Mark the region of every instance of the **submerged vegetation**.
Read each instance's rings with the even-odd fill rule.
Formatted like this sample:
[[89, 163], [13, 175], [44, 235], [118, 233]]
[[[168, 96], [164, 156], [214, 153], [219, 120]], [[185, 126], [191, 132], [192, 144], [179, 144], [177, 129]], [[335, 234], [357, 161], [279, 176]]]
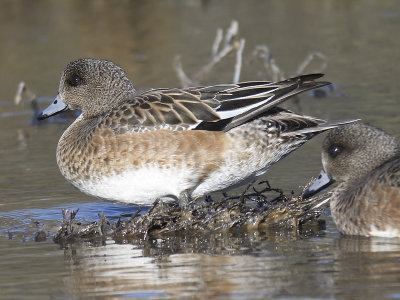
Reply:
[[[281, 230], [298, 232], [302, 232], [311, 228], [324, 229], [324, 222], [319, 217], [325, 208], [329, 194], [302, 200], [302, 196], [286, 196], [279, 190], [270, 188], [268, 182], [262, 182], [265, 186], [264, 190], [258, 191], [250, 185], [241, 196], [231, 197], [225, 195], [223, 199], [216, 201], [210, 199], [200, 202], [195, 202], [183, 209], [176, 203], [165, 203], [158, 201], [149, 209], [142, 213], [140, 207], [131, 217], [115, 222], [110, 221], [100, 212], [98, 221], [84, 224], [74, 219], [78, 211], [71, 211], [63, 210], [63, 222], [61, 227], [54, 237], [55, 242], [63, 244], [84, 240], [89, 241], [111, 238], [116, 241], [124, 242], [137, 239], [160, 238], [178, 234], [188, 235], [236, 231], [277, 231]], [[271, 192], [279, 193], [270, 200]]]

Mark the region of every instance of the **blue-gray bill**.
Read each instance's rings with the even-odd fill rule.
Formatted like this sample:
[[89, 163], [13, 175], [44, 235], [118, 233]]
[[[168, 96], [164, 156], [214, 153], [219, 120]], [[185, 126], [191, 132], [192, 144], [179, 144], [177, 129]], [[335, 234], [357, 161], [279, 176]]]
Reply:
[[64, 111], [68, 110], [68, 105], [64, 103], [61, 99], [60, 95], [57, 95], [57, 96], [53, 102], [37, 116], [38, 120], [43, 120], [50, 117], [60, 113]]
[[320, 191], [333, 183], [334, 181], [331, 176], [330, 176], [323, 170], [322, 169], [318, 177], [308, 188], [304, 193], [303, 195], [303, 199], [308, 198], [314, 195]]

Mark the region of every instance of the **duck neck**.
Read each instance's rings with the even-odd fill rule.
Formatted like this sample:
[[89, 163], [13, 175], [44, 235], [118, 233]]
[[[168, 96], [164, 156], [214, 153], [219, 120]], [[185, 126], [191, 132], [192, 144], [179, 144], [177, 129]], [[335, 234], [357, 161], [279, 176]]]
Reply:
[[[114, 108], [119, 106], [123, 103], [128, 101], [134, 99], [136, 92], [132, 85], [128, 86], [128, 87], [118, 90], [118, 92], [113, 91], [112, 94], [108, 93], [104, 93], [100, 95], [93, 92], [92, 98], [84, 103], [88, 103], [82, 108], [83, 119], [92, 119], [110, 112]], [[105, 98], [108, 101], [104, 101]]]

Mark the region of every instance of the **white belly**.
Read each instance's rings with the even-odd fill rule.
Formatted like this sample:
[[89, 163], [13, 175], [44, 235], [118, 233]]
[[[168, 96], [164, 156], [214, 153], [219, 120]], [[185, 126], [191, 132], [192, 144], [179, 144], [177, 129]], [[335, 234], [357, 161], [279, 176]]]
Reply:
[[249, 182], [265, 172], [269, 165], [262, 164], [257, 160], [244, 162], [242, 161], [229, 160], [200, 182], [200, 178], [205, 174], [186, 166], [162, 168], [155, 164], [147, 166], [138, 170], [132, 169], [127, 170], [119, 174], [113, 174], [94, 181], [78, 181], [73, 183], [78, 189], [87, 194], [109, 200], [138, 205], [149, 205], [153, 204], [155, 200], [160, 198], [164, 201], [169, 201], [178, 200], [182, 192], [189, 192], [189, 196], [194, 199], [210, 194], [214, 192], [219, 192], [240, 186]]
[[394, 228], [390, 226], [389, 226], [383, 230], [379, 230], [376, 226], [372, 225], [370, 230], [369, 233], [370, 236], [380, 237], [384, 237], [391, 238], [400, 237], [400, 232], [398, 228]]
[[156, 166], [150, 166], [137, 170], [129, 170], [122, 173], [104, 177], [94, 182], [90, 181], [79, 182], [75, 184], [78, 189], [87, 194], [109, 200], [118, 201], [126, 203], [141, 205], [151, 205], [156, 199], [161, 198], [168, 201], [177, 200], [181, 192], [194, 187], [196, 180], [196, 174], [175, 167], [167, 168], [160, 168]]

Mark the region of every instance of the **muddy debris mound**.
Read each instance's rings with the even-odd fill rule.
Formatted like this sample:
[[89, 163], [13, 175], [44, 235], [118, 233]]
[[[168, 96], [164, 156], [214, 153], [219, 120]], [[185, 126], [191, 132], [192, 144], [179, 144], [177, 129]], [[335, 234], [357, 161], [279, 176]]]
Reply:
[[[324, 210], [329, 197], [328, 193], [308, 199], [302, 199], [302, 196], [286, 196], [278, 189], [272, 189], [266, 181], [260, 183], [266, 186], [260, 191], [250, 186], [240, 196], [230, 197], [226, 195], [221, 200], [213, 201], [208, 198], [204, 201], [191, 203], [188, 207], [182, 208], [176, 203], [165, 203], [158, 201], [149, 209], [143, 212], [140, 207], [131, 217], [112, 222], [105, 217], [104, 213], [100, 213], [98, 221], [85, 224], [81, 223], [75, 219], [78, 210], [73, 211], [63, 210], [63, 221], [61, 227], [53, 238], [55, 242], [60, 244], [91, 240], [111, 238], [121, 242], [128, 241], [132, 239], [161, 238], [176, 234], [207, 233], [225, 232], [236, 230], [242, 231], [293, 230], [301, 230], [306, 226], [324, 229], [325, 223], [319, 217]], [[269, 200], [271, 192], [275, 193], [275, 197]]]

